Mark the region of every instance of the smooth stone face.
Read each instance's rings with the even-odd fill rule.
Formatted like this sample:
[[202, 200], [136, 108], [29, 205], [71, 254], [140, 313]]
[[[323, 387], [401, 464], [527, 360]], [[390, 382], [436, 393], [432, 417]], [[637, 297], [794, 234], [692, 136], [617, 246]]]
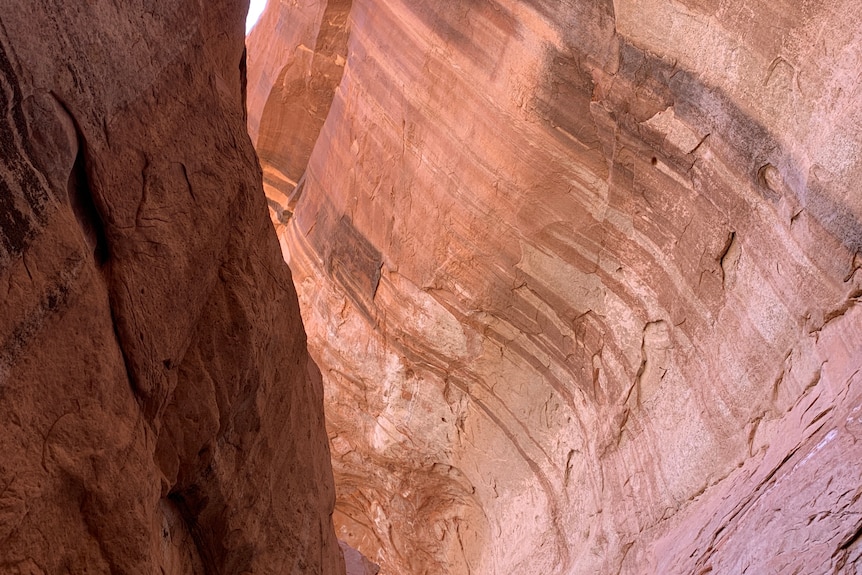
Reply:
[[331, 521], [334, 491], [324, 423], [320, 373], [308, 356], [296, 296], [267, 218], [259, 168], [245, 130], [242, 3], [159, 1], [140, 6], [106, 1], [58, 2], [3, 2], [0, 25], [0, 573], [82, 573], [151, 574], [312, 572], [344, 573], [344, 564]]
[[272, 3], [249, 41], [250, 132], [260, 154], [273, 220], [294, 274], [312, 351], [324, 376], [337, 493], [336, 532], [391, 573], [462, 574], [531, 573], [823, 573], [859, 570], [862, 467], [857, 419], [862, 405], [862, 312], [860, 306], [862, 92], [857, 68], [862, 51], [859, 2], [747, 0], [488, 1], [453, 4], [437, 0], [322, 2]]

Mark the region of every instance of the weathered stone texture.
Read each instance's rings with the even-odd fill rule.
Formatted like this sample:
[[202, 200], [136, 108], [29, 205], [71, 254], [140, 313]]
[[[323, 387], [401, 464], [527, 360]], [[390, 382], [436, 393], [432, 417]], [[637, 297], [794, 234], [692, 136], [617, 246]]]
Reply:
[[[862, 60], [862, 4], [853, 0], [605, 0], [352, 1], [342, 71], [316, 64], [334, 52], [317, 50], [330, 22], [322, 17], [336, 2], [302, 3], [272, 2], [250, 43], [251, 129], [266, 173], [283, 173], [267, 187], [274, 220], [294, 272], [311, 347], [324, 375], [337, 489], [336, 526], [340, 536], [381, 564], [384, 573], [851, 573], [860, 570], [862, 452], [857, 421], [862, 404], [862, 259], [862, 157], [862, 98], [857, 64]], [[320, 90], [339, 75], [327, 99]]]
[[345, 568], [331, 522], [334, 492], [323, 418], [320, 373], [308, 356], [295, 293], [267, 219], [259, 168], [245, 130], [243, 2], [58, 2], [0, 2], [0, 413], [0, 573], [340, 573]]

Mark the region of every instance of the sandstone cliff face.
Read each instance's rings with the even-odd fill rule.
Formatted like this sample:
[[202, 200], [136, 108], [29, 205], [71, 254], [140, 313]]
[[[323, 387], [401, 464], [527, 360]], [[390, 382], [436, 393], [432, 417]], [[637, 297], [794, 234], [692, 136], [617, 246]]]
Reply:
[[323, 418], [320, 373], [308, 356], [295, 293], [266, 216], [259, 169], [245, 131], [243, 2], [63, 3], [3, 1], [0, 10], [0, 333], [0, 573], [113, 573], [117, 574], [260, 573], [340, 573], [345, 569], [331, 521], [334, 492]]
[[261, 156], [273, 216], [297, 283], [311, 347], [324, 375], [337, 490], [336, 525], [339, 535], [381, 564], [385, 573], [819, 573], [859, 571], [862, 500], [862, 311], [860, 299], [862, 95], [857, 67], [862, 55], [862, 6], [854, 0], [708, 0], [524, 1], [352, 0], [346, 21], [344, 2], [271, 3], [250, 42], [251, 133]]

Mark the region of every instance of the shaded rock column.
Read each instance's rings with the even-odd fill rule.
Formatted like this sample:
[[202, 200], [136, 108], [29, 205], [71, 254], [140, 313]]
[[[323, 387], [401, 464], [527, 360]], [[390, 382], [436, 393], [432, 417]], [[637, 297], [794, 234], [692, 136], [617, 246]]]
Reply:
[[343, 559], [332, 528], [334, 493], [324, 424], [320, 373], [308, 355], [295, 292], [268, 221], [258, 165], [245, 130], [243, 3], [167, 1], [138, 6], [112, 2], [62, 3], [45, 1], [5, 2], [0, 10], [0, 458], [0, 571], [7, 573], [343, 573]]

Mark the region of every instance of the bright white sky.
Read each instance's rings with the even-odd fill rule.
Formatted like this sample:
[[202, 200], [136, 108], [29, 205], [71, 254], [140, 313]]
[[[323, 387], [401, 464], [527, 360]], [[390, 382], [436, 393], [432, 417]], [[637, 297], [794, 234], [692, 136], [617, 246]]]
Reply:
[[246, 26], [246, 34], [248, 34], [262, 13], [266, 5], [266, 0], [251, 0], [247, 17]]

